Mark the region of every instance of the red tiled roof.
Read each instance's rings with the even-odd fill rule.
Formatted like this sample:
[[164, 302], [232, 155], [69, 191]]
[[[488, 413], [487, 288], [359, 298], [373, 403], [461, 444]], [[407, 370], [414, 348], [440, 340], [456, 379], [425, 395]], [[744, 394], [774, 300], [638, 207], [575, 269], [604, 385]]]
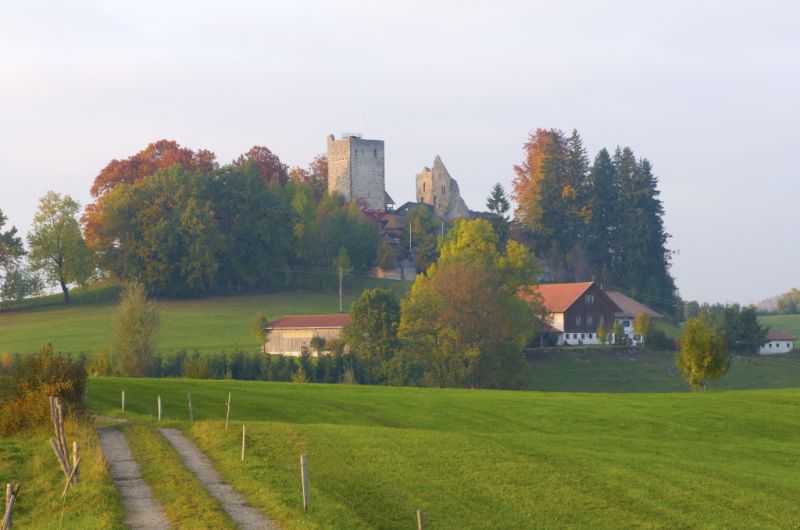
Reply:
[[664, 318], [661, 314], [634, 299], [627, 296], [620, 292], [612, 290], [606, 290], [604, 291], [621, 310], [615, 314], [618, 317], [627, 317], [634, 318], [639, 314], [643, 312], [651, 318]]
[[566, 311], [588, 288], [592, 286], [594, 282], [582, 282], [578, 283], [541, 284], [532, 288], [541, 295], [546, 309], [549, 313], [562, 313]]
[[794, 337], [785, 331], [771, 331], [766, 335], [765, 342], [781, 340], [790, 341], [794, 341], [796, 337]]
[[351, 321], [349, 314], [327, 314], [323, 315], [283, 316], [267, 324], [267, 329], [285, 329], [308, 328], [340, 328], [349, 325]]

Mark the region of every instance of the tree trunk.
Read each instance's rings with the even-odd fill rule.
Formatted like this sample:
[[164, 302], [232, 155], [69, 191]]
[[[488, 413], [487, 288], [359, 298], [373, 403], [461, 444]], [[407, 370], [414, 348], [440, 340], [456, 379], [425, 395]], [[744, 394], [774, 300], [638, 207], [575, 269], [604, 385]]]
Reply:
[[59, 280], [63, 294], [64, 298], [64, 303], [67, 304], [69, 303], [69, 291], [67, 286], [63, 278], [59, 278], [61, 279]]

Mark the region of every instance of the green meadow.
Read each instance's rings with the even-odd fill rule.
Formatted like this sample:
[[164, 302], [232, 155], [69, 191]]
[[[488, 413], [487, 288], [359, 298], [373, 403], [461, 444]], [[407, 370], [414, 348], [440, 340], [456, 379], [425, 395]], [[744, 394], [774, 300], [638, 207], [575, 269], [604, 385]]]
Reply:
[[[238, 349], [257, 351], [260, 346], [250, 332], [251, 320], [261, 311], [269, 320], [283, 315], [331, 313], [339, 312], [338, 292], [328, 291], [294, 290], [274, 293], [265, 293], [183, 300], [177, 299], [156, 300], [162, 318], [158, 344], [159, 351], [168, 354], [182, 349], [213, 353]], [[58, 351], [76, 353], [98, 353], [111, 348], [113, 320], [118, 294], [116, 285], [75, 291], [71, 305], [62, 305], [58, 296], [45, 297], [20, 308], [0, 311], [0, 352], [25, 353], [36, 351], [50, 341]], [[392, 288], [402, 297], [411, 284], [407, 282], [355, 279], [347, 281], [344, 299], [345, 312], [351, 303], [366, 288], [378, 286]]]
[[[99, 378], [90, 381], [89, 406], [101, 414], [119, 415], [119, 390], [126, 389], [126, 417], [140, 424], [154, 425], [157, 394], [164, 400], [164, 424], [182, 427], [212, 459], [221, 473], [254, 505], [278, 521], [283, 528], [410, 528], [415, 524], [415, 510], [422, 509], [428, 528], [796, 528], [800, 515], [797, 463], [800, 459], [800, 389], [659, 394], [596, 394], [400, 388], [248, 382]], [[309, 513], [303, 512], [299, 475], [299, 456], [308, 453], [311, 506]], [[232, 391], [231, 425], [224, 430], [225, 400]], [[240, 460], [242, 423], [248, 426], [247, 456]], [[187, 393], [192, 395], [195, 423], [188, 424]]]

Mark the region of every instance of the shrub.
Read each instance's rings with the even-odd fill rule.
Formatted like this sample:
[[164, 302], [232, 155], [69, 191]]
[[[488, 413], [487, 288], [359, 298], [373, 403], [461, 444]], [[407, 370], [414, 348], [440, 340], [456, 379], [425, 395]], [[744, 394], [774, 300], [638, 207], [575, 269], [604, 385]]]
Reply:
[[20, 431], [45, 425], [49, 418], [49, 408], [48, 397], [52, 396], [59, 397], [66, 406], [67, 414], [78, 414], [83, 411], [83, 397], [86, 386], [86, 372], [83, 361], [74, 361], [69, 357], [59, 353], [54, 353], [52, 345], [48, 344], [37, 354], [17, 357], [13, 360], [10, 380], [6, 384], [2, 405], [0, 405], [0, 435], [7, 436]]

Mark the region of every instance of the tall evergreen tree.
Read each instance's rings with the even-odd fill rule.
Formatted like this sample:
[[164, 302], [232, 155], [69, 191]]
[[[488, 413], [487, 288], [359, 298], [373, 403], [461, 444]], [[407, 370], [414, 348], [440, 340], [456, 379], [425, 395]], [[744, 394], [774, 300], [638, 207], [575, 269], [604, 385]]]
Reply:
[[588, 258], [597, 279], [609, 280], [610, 275], [615, 233], [616, 228], [616, 210], [618, 202], [618, 185], [615, 167], [608, 151], [604, 148], [596, 155], [588, 180], [586, 206], [588, 211], [586, 233]]
[[500, 183], [496, 183], [493, 187], [486, 204], [487, 208], [492, 215], [492, 224], [495, 231], [498, 235], [501, 242], [507, 241], [509, 231], [507, 214], [510, 209], [510, 204], [506, 196], [504, 188]]

